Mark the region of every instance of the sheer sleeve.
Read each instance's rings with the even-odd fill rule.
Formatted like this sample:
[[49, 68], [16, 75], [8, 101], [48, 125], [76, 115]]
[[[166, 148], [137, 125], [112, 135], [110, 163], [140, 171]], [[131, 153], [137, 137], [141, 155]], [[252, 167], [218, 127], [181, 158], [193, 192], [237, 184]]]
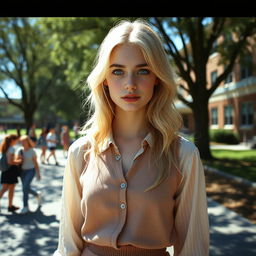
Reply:
[[81, 210], [81, 206], [82, 188], [79, 179], [81, 171], [83, 158], [80, 150], [75, 147], [75, 145], [71, 145], [68, 152], [68, 156], [63, 179], [63, 185], [61, 203], [61, 216], [59, 230], [59, 236], [58, 247], [52, 256], [80, 256], [84, 246], [84, 242], [81, 235], [81, 229], [83, 222], [83, 218]]
[[193, 144], [189, 144], [189, 149], [186, 149], [181, 158], [181, 171], [184, 176], [177, 195], [175, 210], [175, 231], [177, 239], [174, 248], [174, 256], [207, 256], [209, 253], [209, 229], [205, 183], [205, 179], [204, 172], [198, 149]]

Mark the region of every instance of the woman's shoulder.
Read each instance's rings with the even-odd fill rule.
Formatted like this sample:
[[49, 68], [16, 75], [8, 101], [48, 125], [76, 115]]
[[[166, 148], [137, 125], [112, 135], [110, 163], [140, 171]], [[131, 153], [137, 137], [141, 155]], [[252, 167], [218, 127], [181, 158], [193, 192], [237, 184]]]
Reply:
[[85, 152], [88, 147], [91, 143], [90, 142], [89, 136], [85, 135], [77, 139], [73, 142], [72, 143], [69, 148], [69, 151], [72, 153], [78, 153], [82, 151], [83, 152]]
[[180, 140], [180, 151], [184, 153], [185, 154], [193, 153], [197, 148], [195, 144], [186, 138], [182, 136], [179, 136]]

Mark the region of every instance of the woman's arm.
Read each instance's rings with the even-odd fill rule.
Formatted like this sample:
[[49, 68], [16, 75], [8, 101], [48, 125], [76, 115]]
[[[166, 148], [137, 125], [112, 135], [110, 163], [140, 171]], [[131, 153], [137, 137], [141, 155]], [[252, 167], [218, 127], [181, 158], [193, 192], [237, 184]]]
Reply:
[[13, 153], [8, 153], [7, 156], [7, 161], [9, 165], [18, 165], [22, 163], [22, 159], [19, 157], [15, 158], [15, 154]]
[[81, 169], [77, 166], [77, 162], [83, 160], [83, 158], [78, 157], [78, 153], [74, 153], [73, 150], [74, 146], [69, 149], [67, 162], [64, 173], [63, 186], [62, 192], [61, 207], [61, 215], [59, 231], [59, 238], [58, 247], [53, 256], [80, 256], [84, 246], [84, 242], [81, 236], [81, 230], [84, 220], [81, 210], [82, 189], [79, 180]]
[[198, 150], [195, 146], [191, 150], [191, 145], [189, 152], [187, 152], [181, 167], [181, 171], [184, 175], [182, 183], [179, 189], [179, 192], [176, 199], [175, 214], [175, 229], [177, 237], [177, 240], [174, 247], [174, 256], [209, 256], [209, 229], [205, 183], [204, 171]]
[[37, 158], [36, 152], [35, 155], [33, 157], [33, 162], [35, 167], [37, 179], [40, 180], [41, 179], [41, 175], [38, 163]]

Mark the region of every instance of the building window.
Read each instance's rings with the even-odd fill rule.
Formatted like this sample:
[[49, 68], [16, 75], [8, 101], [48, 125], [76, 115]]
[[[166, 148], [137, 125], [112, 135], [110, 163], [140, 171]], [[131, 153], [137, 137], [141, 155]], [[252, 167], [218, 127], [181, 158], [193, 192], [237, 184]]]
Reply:
[[211, 111], [211, 124], [214, 125], [218, 125], [218, 109], [216, 108], [212, 108]]
[[246, 78], [252, 75], [252, 56], [250, 55], [246, 55], [248, 56], [244, 56], [241, 60], [240, 63], [241, 71], [241, 75], [240, 73], [241, 79], [242, 79]]
[[233, 123], [233, 106], [229, 105], [227, 106], [225, 106], [224, 109], [224, 125], [232, 125]]
[[232, 76], [233, 72], [230, 72], [226, 78], [225, 81], [225, 85], [227, 83], [231, 83], [233, 81], [233, 77]]
[[211, 84], [212, 86], [215, 82], [217, 78], [217, 71], [213, 71], [212, 73], [211, 71]]
[[241, 124], [244, 125], [253, 125], [253, 103], [251, 102], [245, 102], [241, 104]]

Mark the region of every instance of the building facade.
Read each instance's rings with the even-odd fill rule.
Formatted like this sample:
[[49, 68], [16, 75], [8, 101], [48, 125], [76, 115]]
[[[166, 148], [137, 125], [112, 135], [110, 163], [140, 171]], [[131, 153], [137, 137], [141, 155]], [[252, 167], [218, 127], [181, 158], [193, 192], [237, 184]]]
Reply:
[[[249, 55], [246, 56], [237, 61], [232, 71], [224, 82], [223, 81], [210, 98], [208, 107], [209, 113], [209, 129], [221, 129], [230, 130], [238, 134], [241, 142], [247, 142], [256, 139], [256, 49], [255, 45], [249, 49]], [[222, 73], [224, 69], [224, 66], [219, 64], [220, 54], [216, 52], [210, 56], [207, 66], [207, 73], [208, 89], [213, 84], [218, 75]], [[194, 128], [194, 121], [191, 109], [180, 101], [177, 101], [176, 105], [183, 117], [184, 125], [184, 129], [193, 134]], [[190, 101], [192, 96], [187, 95], [186, 99]]]

